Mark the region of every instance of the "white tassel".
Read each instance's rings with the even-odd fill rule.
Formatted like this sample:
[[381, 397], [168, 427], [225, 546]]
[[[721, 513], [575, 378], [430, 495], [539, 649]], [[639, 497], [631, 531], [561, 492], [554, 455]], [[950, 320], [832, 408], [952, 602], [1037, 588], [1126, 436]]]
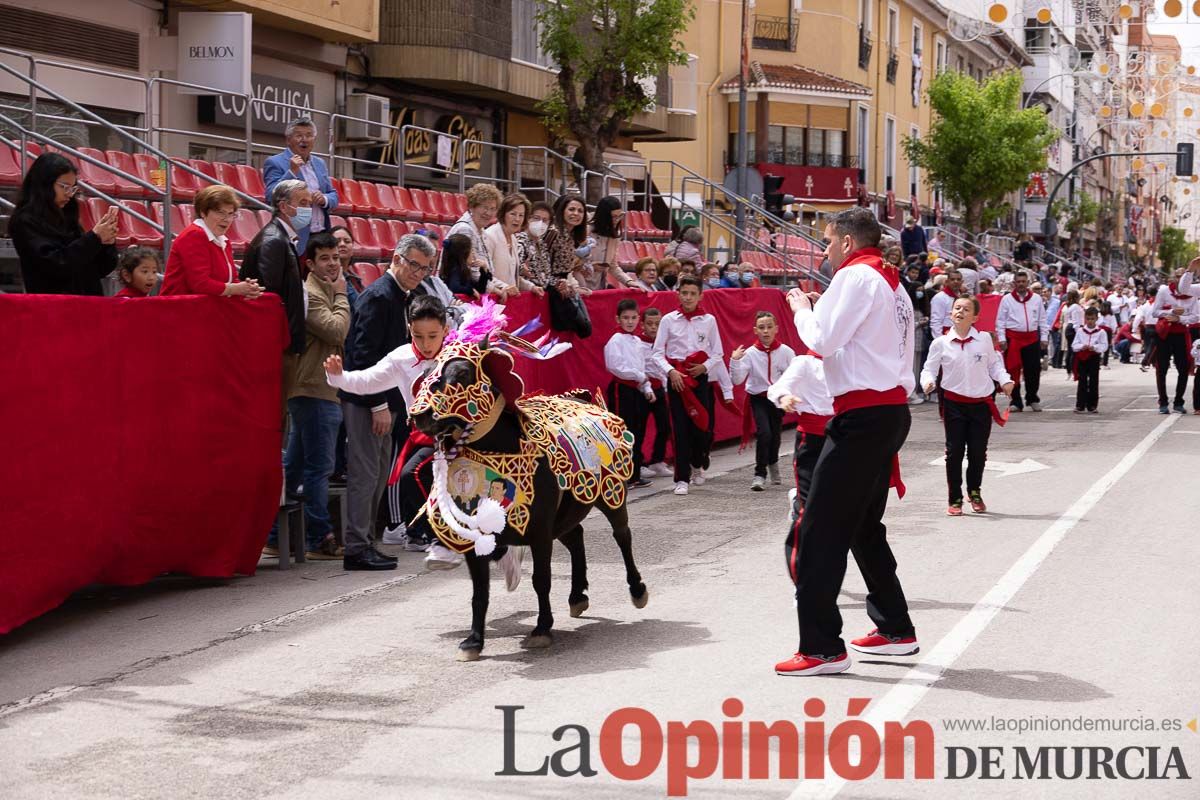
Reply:
[[448, 461], [440, 450], [434, 454], [433, 467], [434, 479], [430, 494], [431, 505], [440, 515], [445, 524], [461, 537], [474, 543], [474, 549], [477, 555], [486, 556], [492, 553], [497, 545], [495, 535], [503, 531], [506, 517], [505, 509], [489, 497], [482, 500], [476, 513], [472, 515], [464, 512], [456, 505], [448, 490]]

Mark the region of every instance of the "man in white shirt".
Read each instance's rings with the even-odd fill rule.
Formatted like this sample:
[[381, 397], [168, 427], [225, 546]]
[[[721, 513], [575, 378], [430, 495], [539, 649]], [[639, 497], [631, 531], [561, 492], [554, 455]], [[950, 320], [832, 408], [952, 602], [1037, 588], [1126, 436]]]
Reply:
[[1150, 311], [1150, 324], [1154, 324], [1158, 338], [1156, 365], [1156, 383], [1160, 413], [1167, 414], [1166, 376], [1173, 361], [1178, 374], [1173, 401], [1173, 410], [1178, 413], [1185, 413], [1184, 399], [1189, 375], [1190, 328], [1200, 325], [1200, 313], [1197, 308], [1197, 299], [1192, 293], [1192, 270], [1197, 267], [1176, 270], [1170, 283], [1160, 285]]
[[906, 399], [916, 384], [912, 368], [914, 333], [913, 308], [895, 267], [884, 262], [879, 248], [880, 225], [868, 208], [853, 208], [835, 215], [825, 230], [826, 256], [836, 271], [829, 287], [816, 304], [798, 288], [787, 295], [801, 340], [822, 356], [825, 376], [836, 414], [827, 426], [825, 444], [814, 470], [812, 487], [800, 524], [796, 588], [800, 641], [797, 655], [775, 666], [779, 675], [814, 675], [846, 671], [851, 664], [841, 637], [842, 621], [837, 605], [849, 551], [853, 553], [868, 587], [867, 610], [877, 629], [851, 643], [856, 650], [875, 655], [909, 655], [919, 649], [882, 520], [890, 485], [904, 491], [898, 475], [898, 454], [912, 423]]
[[1011, 409], [1019, 413], [1023, 408], [1020, 386], [1023, 371], [1025, 379], [1025, 400], [1033, 412], [1041, 411], [1039, 393], [1042, 354], [1047, 351], [1049, 326], [1042, 298], [1028, 288], [1028, 274], [1023, 270], [1014, 275], [1014, 290], [1002, 297], [997, 314], [996, 330], [1001, 349], [1005, 354], [1004, 365], [1016, 387], [1011, 394]]
[[709, 377], [724, 369], [723, 349], [715, 318], [700, 307], [702, 284], [694, 275], [680, 276], [677, 288], [681, 308], [663, 316], [652, 351], [659, 368], [668, 377], [668, 394], [676, 461], [674, 474], [676, 495], [688, 495], [690, 482], [700, 486], [705, 482], [715, 423], [713, 387]]

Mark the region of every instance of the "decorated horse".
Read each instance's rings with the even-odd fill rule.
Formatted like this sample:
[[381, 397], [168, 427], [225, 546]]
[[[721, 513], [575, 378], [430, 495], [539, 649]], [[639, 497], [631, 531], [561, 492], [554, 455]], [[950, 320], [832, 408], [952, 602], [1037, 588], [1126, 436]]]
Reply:
[[532, 582], [538, 598], [537, 622], [523, 646], [546, 647], [552, 643], [553, 616], [550, 601], [552, 546], [556, 539], [566, 547], [571, 557], [571, 586], [568, 600], [571, 617], [579, 617], [589, 606], [582, 522], [594, 506], [606, 516], [623, 559], [632, 604], [643, 609], [650, 596], [634, 562], [626, 501], [626, 482], [632, 474], [633, 437], [619, 418], [579, 393], [564, 396], [524, 395], [524, 384], [515, 372], [512, 352], [527, 353], [531, 347], [524, 340], [502, 333], [490, 333], [475, 342], [462, 337], [446, 345], [419, 386], [409, 413], [417, 429], [434, 439], [433, 483], [423, 510], [441, 544], [464, 555], [473, 586], [471, 634], [459, 644], [459, 661], [477, 661], [483, 648], [489, 595], [489, 564], [498, 547], [528, 547], [533, 561]]

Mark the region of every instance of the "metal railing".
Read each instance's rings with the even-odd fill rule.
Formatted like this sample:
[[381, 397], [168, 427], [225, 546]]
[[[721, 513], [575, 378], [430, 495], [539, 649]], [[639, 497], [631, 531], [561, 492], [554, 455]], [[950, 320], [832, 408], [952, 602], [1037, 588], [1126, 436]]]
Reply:
[[755, 14], [754, 21], [752, 46], [758, 49], [795, 52], [799, 25], [794, 18]]

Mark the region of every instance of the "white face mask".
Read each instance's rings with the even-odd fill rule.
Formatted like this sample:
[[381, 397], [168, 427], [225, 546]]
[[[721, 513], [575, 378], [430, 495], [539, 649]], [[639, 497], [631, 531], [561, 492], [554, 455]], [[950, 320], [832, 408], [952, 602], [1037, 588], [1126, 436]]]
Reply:
[[549, 224], [542, 220], [535, 220], [530, 222], [529, 227], [529, 232], [536, 237], [541, 238], [546, 232]]

